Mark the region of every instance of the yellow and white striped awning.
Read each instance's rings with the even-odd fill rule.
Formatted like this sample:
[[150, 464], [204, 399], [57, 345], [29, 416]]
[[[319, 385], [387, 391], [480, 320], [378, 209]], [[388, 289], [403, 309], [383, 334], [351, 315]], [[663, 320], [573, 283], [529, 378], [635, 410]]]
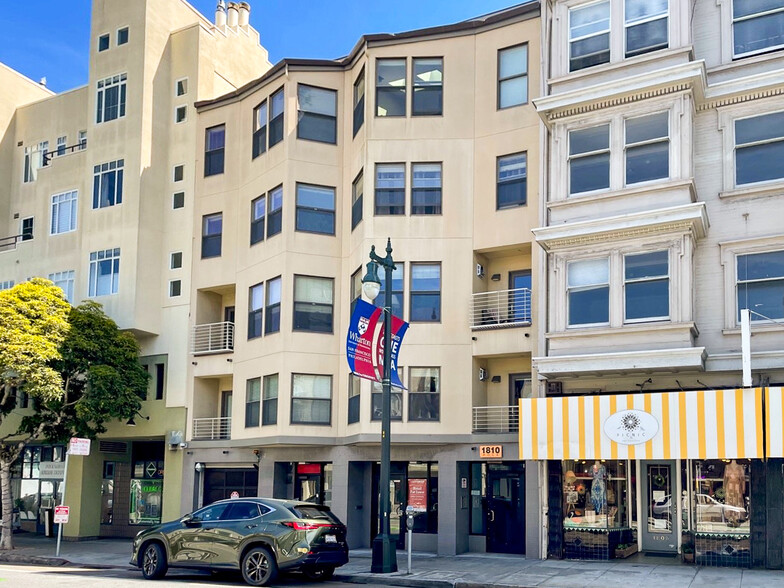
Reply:
[[780, 387], [772, 387], [765, 390], [766, 444], [766, 456], [774, 458], [780, 457], [784, 457], [784, 390]]
[[[763, 431], [762, 388], [748, 389], [710, 390], [680, 392], [535, 398], [520, 400], [519, 459], [662, 459], [763, 458]], [[634, 444], [613, 441], [608, 435], [607, 426], [622, 421], [642, 431], [645, 442]], [[777, 437], [779, 456], [784, 452], [784, 435], [781, 431], [784, 402], [779, 388], [777, 399]], [[638, 425], [641, 421], [647, 428], [648, 434]]]

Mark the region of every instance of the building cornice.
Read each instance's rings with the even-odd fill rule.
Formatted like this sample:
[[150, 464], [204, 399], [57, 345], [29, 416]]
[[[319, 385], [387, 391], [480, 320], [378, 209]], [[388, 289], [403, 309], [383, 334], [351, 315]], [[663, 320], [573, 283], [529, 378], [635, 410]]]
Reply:
[[784, 95], [784, 71], [777, 69], [772, 71], [738, 77], [730, 80], [710, 84], [705, 92], [704, 100], [697, 104], [697, 110], [702, 111], [765, 98]]
[[612, 373], [622, 374], [653, 371], [704, 370], [707, 355], [704, 346], [659, 350], [649, 350], [543, 357], [534, 357], [532, 361], [539, 374], [550, 377], [590, 374], [600, 375]]
[[536, 240], [546, 251], [550, 251], [572, 247], [588, 245], [599, 242], [616, 241], [669, 233], [690, 233], [697, 238], [705, 237], [709, 224], [705, 203], [700, 202], [680, 206], [633, 213], [610, 217], [561, 224], [533, 229]]

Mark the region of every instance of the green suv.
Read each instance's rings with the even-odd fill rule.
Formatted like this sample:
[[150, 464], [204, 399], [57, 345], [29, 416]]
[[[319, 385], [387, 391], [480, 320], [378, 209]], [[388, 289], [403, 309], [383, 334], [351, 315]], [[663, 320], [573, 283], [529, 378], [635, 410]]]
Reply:
[[134, 540], [131, 564], [141, 568], [145, 579], [158, 579], [165, 575], [169, 567], [195, 568], [213, 570], [240, 570], [245, 581], [252, 586], [265, 586], [274, 581], [280, 571], [301, 571], [311, 579], [328, 579], [333, 575], [335, 568], [348, 563], [348, 547], [346, 541], [346, 528], [328, 507], [305, 502], [260, 498], [242, 498], [219, 501], [185, 516], [178, 520], [148, 528], [138, 533]]

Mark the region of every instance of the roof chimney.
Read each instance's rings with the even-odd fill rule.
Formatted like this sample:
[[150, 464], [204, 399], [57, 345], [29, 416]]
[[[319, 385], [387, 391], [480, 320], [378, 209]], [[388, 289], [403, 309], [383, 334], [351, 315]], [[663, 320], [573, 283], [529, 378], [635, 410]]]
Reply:
[[224, 0], [218, 0], [218, 2], [215, 13], [215, 25], [220, 28], [226, 27], [226, 10]]
[[238, 6], [239, 8], [239, 27], [247, 28], [249, 24], [249, 20], [250, 6], [247, 2], [240, 2]]
[[238, 8], [237, 3], [233, 2], [228, 2], [228, 24], [229, 28], [236, 29], [238, 22]]

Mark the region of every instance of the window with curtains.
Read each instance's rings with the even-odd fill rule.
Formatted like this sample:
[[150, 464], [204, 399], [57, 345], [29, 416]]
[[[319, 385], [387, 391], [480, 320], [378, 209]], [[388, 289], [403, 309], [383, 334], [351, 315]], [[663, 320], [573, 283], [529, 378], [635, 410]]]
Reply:
[[630, 57], [668, 47], [668, 0], [624, 0], [625, 56]]
[[[395, 262], [396, 267], [392, 272], [392, 281], [391, 285], [392, 295], [392, 314], [402, 319], [404, 310], [404, 262]], [[386, 272], [380, 267], [379, 274], [381, 286], [379, 294], [373, 302], [375, 306], [382, 308], [385, 303], [385, 294]], [[359, 286], [361, 292], [361, 282]]]
[[751, 320], [765, 322], [767, 317], [776, 320], [784, 319], [784, 250], [741, 255], [737, 255], [736, 262], [737, 280], [736, 284], [737, 294], [737, 305], [736, 316], [740, 323], [740, 309], [752, 309], [756, 314], [751, 314]]
[[498, 51], [498, 75], [497, 106], [499, 110], [527, 103], [528, 99], [528, 44], [522, 44], [502, 49]]
[[265, 230], [266, 200], [266, 196], [263, 195], [251, 201], [250, 243], [252, 245], [264, 240]]
[[224, 173], [225, 153], [225, 125], [222, 124], [206, 129], [205, 134], [205, 153], [204, 176], [207, 177]]
[[70, 270], [68, 271], [58, 272], [49, 274], [48, 279], [52, 281], [54, 285], [62, 289], [68, 302], [73, 304], [74, 300], [75, 270]]
[[259, 426], [260, 418], [261, 392], [261, 378], [253, 378], [246, 381], [245, 417], [245, 427], [255, 427]]
[[353, 135], [355, 136], [362, 126], [364, 122], [365, 98], [365, 71], [363, 66], [353, 86]]
[[123, 189], [124, 165], [124, 160], [120, 159], [115, 161], [107, 162], [94, 166], [93, 185], [93, 209], [102, 208], [122, 204]]
[[656, 320], [665, 320], [669, 318], [670, 279], [669, 274], [669, 254], [667, 250], [635, 254], [628, 254], [624, 256], [624, 280], [625, 322], [636, 322]]
[[360, 171], [358, 175], [352, 183], [352, 199], [351, 216], [352, 230], [361, 222], [363, 215], [363, 171]]
[[732, 0], [732, 25], [733, 53], [734, 57], [744, 57], [777, 49], [784, 47], [784, 0]]
[[267, 286], [265, 310], [265, 334], [275, 333], [280, 331], [281, 283], [281, 277], [277, 277], [267, 281]]
[[443, 111], [443, 58], [413, 58], [412, 63], [413, 67], [412, 116], [428, 116], [441, 115]]
[[440, 367], [410, 367], [409, 372], [408, 421], [438, 421], [440, 417]]
[[127, 74], [123, 73], [101, 80], [97, 82], [97, 91], [96, 102], [97, 106], [96, 123], [108, 122], [125, 116], [126, 108], [126, 90]]
[[348, 414], [347, 423], [352, 424], [360, 421], [360, 402], [361, 380], [358, 376], [350, 373], [349, 378], [348, 405]]
[[76, 230], [76, 226], [78, 205], [78, 193], [76, 190], [53, 195], [51, 199], [51, 215], [50, 234], [53, 235], [65, 233]]
[[335, 235], [335, 189], [330, 187], [296, 183], [296, 199], [295, 226], [298, 231], [331, 235]]
[[440, 322], [441, 318], [441, 265], [437, 263], [411, 263], [410, 311], [409, 322]]
[[442, 163], [414, 163], [412, 166], [411, 215], [437, 215], [442, 213]]
[[119, 289], [120, 253], [120, 248], [114, 248], [90, 253], [89, 260], [89, 273], [88, 296], [92, 297], [116, 294]]
[[294, 302], [293, 330], [327, 333], [333, 333], [333, 279], [307, 276], [295, 275], [294, 280]]
[[350, 308], [352, 315], [356, 306], [357, 300], [361, 299], [362, 293], [362, 268], [360, 267], [351, 275], [350, 282], [351, 299], [350, 304]]
[[270, 115], [268, 133], [268, 147], [270, 148], [282, 141], [284, 134], [284, 106], [285, 102], [284, 95], [284, 88], [282, 87], [270, 96]]
[[298, 374], [292, 374], [292, 391], [291, 424], [331, 425], [332, 386], [332, 376], [328, 375]]
[[776, 112], [740, 119], [734, 121], [735, 153], [735, 184], [739, 186], [761, 182], [784, 179], [784, 166], [780, 165], [784, 158], [784, 112]]
[[406, 116], [406, 90], [407, 70], [405, 57], [397, 59], [376, 59], [376, 115], [379, 117]]
[[375, 201], [375, 215], [405, 215], [405, 164], [400, 164], [376, 164]]
[[202, 225], [202, 232], [201, 255], [202, 259], [217, 257], [221, 256], [222, 246], [222, 212], [203, 216]]
[[248, 339], [258, 338], [262, 335], [264, 303], [264, 283], [259, 283], [249, 288], [248, 332]]
[[262, 404], [262, 425], [277, 425], [279, 376], [278, 373], [264, 376], [263, 381]]
[[527, 201], [527, 154], [523, 152], [504, 156], [497, 158], [497, 210], [501, 210], [526, 205]]
[[569, 71], [574, 71], [610, 62], [610, 0], [605, 0], [600, 2], [571, 8], [569, 12]]
[[298, 83], [298, 115], [297, 138], [332, 144], [336, 144], [337, 134], [337, 92], [331, 89], [319, 88]]
[[[383, 387], [381, 382], [371, 382], [371, 421], [379, 421], [382, 417], [382, 407]], [[399, 388], [392, 386], [390, 391], [391, 393], [391, 411], [390, 416], [391, 420], [396, 420], [401, 421], [403, 413], [403, 390]], [[404, 382], [404, 368], [398, 365], [397, 370], [400, 377]]]
[[267, 238], [280, 233], [282, 229], [282, 215], [283, 193], [283, 186], [278, 186], [270, 191], [267, 196], [268, 202]]
[[267, 119], [268, 115], [267, 102], [265, 99], [258, 106], [253, 109], [253, 124], [252, 147], [252, 158], [254, 159], [267, 151]]
[[609, 258], [602, 258], [567, 262], [567, 288], [568, 326], [604, 325], [609, 323]]

